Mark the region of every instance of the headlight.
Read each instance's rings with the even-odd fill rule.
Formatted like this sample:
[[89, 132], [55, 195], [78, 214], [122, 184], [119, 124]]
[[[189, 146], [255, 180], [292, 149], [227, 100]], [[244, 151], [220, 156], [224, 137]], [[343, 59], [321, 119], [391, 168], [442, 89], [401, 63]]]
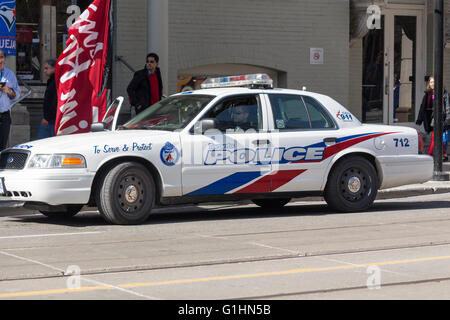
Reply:
[[46, 168], [50, 169], [55, 168], [86, 168], [86, 161], [82, 155], [70, 154], [38, 154], [33, 156], [28, 166], [30, 168]]

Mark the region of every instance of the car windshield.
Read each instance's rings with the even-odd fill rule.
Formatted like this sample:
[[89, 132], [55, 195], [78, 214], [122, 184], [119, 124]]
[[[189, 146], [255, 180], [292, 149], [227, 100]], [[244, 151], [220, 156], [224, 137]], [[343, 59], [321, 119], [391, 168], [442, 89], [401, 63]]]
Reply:
[[123, 130], [132, 129], [149, 129], [173, 131], [175, 130], [184, 128], [206, 105], [214, 99], [214, 96], [206, 95], [197, 95], [187, 94], [169, 97], [151, 106], [143, 111], [119, 128]]

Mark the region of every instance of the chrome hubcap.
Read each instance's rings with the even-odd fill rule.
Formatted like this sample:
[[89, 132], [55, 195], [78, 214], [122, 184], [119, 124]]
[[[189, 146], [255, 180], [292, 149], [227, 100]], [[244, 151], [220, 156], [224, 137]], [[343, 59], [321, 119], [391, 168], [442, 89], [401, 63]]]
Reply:
[[138, 193], [137, 189], [134, 185], [130, 185], [126, 188], [125, 193], [125, 197], [126, 201], [130, 203], [134, 203], [137, 199], [138, 197]]
[[353, 192], [354, 193], [358, 193], [361, 188], [361, 182], [359, 178], [354, 176], [355, 177], [351, 177], [348, 181], [348, 187], [349, 191]]

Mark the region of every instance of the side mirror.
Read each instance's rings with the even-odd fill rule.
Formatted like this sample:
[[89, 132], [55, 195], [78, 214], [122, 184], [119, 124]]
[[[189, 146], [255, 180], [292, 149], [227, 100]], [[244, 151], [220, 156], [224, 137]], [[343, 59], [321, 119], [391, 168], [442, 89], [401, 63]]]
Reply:
[[204, 119], [202, 120], [201, 120], [194, 125], [194, 133], [197, 134], [204, 134], [207, 130], [214, 129], [216, 125], [215, 120], [213, 119]]
[[106, 131], [107, 129], [107, 127], [105, 123], [101, 122], [94, 122], [96, 123], [92, 123], [90, 129], [91, 132], [97, 132]]

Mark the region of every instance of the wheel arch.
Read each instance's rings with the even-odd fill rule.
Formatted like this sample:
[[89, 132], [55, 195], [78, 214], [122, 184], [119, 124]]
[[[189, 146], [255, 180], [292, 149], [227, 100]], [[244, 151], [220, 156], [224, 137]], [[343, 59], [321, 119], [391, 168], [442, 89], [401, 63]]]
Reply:
[[91, 191], [89, 201], [89, 206], [96, 206], [95, 195], [96, 190], [100, 180], [104, 173], [120, 163], [132, 161], [144, 165], [152, 176], [156, 186], [156, 193], [155, 201], [158, 206], [161, 202], [163, 184], [161, 176], [159, 172], [155, 166], [151, 162], [146, 159], [139, 157], [127, 156], [112, 159], [102, 164], [96, 173], [91, 186]]
[[326, 185], [333, 170], [336, 166], [339, 163], [348, 159], [352, 157], [359, 156], [364, 158], [368, 160], [374, 167], [378, 177], [379, 182], [379, 186], [381, 186], [383, 181], [383, 174], [381, 166], [375, 155], [370, 152], [361, 150], [357, 151], [346, 153], [334, 158], [330, 166], [327, 174], [327, 178], [323, 185], [323, 191], [326, 187]]

